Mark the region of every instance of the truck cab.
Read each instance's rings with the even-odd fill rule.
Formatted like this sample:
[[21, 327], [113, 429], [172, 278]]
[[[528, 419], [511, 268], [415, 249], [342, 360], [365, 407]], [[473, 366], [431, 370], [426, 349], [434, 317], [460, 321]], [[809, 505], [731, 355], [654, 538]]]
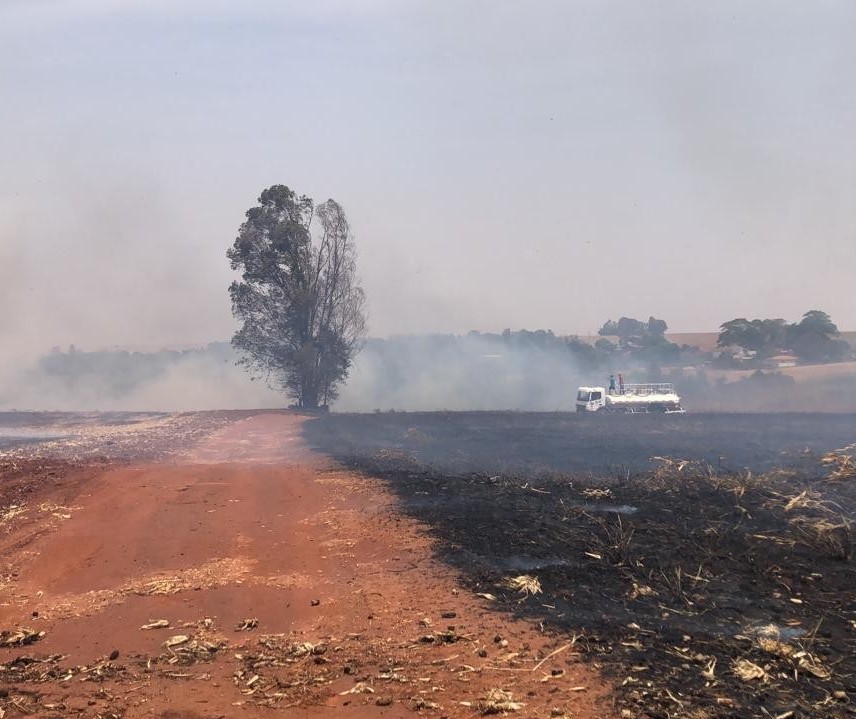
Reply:
[[592, 412], [597, 411], [605, 406], [606, 389], [603, 387], [579, 387], [576, 402], [576, 412]]

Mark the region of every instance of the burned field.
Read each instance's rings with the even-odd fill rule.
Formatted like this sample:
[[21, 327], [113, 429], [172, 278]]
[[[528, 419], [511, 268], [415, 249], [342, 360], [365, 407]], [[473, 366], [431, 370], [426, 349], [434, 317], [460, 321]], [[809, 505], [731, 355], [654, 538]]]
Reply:
[[852, 559], [851, 527], [856, 499], [855, 422], [853, 416], [739, 416], [579, 418], [566, 415], [417, 415], [325, 416], [306, 425], [308, 440], [351, 467], [385, 480], [407, 513], [425, 523], [436, 540], [440, 557], [459, 570], [462, 580], [498, 611], [524, 616], [565, 637], [615, 683], [618, 714], [628, 717], [843, 717], [856, 715], [856, 573]]
[[569, 413], [461, 412], [391, 413], [327, 415], [306, 426], [307, 441], [326, 453], [344, 457], [370, 455], [382, 450], [401, 450], [427, 466], [457, 472], [547, 471], [588, 475], [592, 477], [625, 476], [651, 470], [654, 456], [686, 457], [706, 463], [719, 470], [761, 472], [785, 465], [811, 467], [811, 460], [829, 450], [848, 445], [856, 439], [856, 415], [785, 414], [587, 415]]

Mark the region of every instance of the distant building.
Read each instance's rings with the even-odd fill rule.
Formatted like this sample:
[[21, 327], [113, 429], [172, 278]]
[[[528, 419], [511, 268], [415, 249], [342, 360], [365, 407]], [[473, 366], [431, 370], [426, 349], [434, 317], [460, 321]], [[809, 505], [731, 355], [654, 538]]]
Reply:
[[753, 350], [748, 350], [738, 345], [730, 345], [720, 349], [714, 353], [714, 357], [720, 357], [724, 355], [729, 356], [737, 361], [748, 361], [753, 360], [757, 357], [757, 352]]
[[797, 358], [791, 353], [782, 353], [782, 354], [771, 357], [767, 360], [767, 362], [771, 368], [779, 369], [793, 367], [797, 366]]

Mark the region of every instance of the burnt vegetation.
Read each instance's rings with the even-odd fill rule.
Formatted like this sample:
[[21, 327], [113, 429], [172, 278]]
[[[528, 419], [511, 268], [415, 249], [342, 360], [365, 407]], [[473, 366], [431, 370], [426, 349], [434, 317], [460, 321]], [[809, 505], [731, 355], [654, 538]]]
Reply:
[[[384, 480], [398, 496], [403, 510], [426, 524], [437, 541], [439, 556], [459, 570], [463, 581], [493, 609], [522, 616], [572, 640], [575, 648], [613, 679], [620, 716], [660, 718], [854, 716], [850, 700], [856, 693], [856, 605], [851, 535], [856, 484], [855, 446], [782, 455], [767, 436], [767, 471], [759, 473], [666, 456], [654, 457], [646, 470], [557, 472], [546, 462], [535, 468], [540, 453], [531, 452], [529, 466], [506, 464], [506, 471], [467, 471], [467, 454], [460, 444], [456, 450], [415, 415], [399, 415], [401, 431], [389, 444], [357, 447], [358, 428], [333, 430], [328, 449], [351, 467]], [[453, 452], [445, 464], [426, 461], [441, 444]], [[323, 418], [309, 434], [317, 440], [333, 418]], [[582, 446], [578, 438], [565, 443], [569, 454]], [[754, 438], [743, 429], [747, 446], [761, 434], [759, 421]], [[652, 426], [640, 431], [650, 439], [657, 434]]]

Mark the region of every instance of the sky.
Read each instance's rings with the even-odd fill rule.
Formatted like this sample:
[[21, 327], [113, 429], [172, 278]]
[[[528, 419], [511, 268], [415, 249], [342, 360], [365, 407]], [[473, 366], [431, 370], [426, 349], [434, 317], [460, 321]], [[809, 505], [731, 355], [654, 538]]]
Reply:
[[849, 2], [587, 2], [476, 0], [352, 0], [226, 2], [222, 0], [0, 0], [0, 347], [33, 354], [73, 343], [79, 347], [184, 345], [227, 339], [235, 329], [226, 289], [233, 276], [224, 254], [262, 189], [281, 182], [320, 201], [333, 196], [347, 211], [358, 249], [358, 270], [367, 294], [371, 335], [548, 328], [559, 334], [592, 334], [607, 318], [660, 316], [675, 331], [713, 331], [732, 317], [779, 317], [796, 322], [807, 309], [825, 309], [841, 329], [856, 329], [852, 284], [856, 271], [856, 42], [856, 4]]

